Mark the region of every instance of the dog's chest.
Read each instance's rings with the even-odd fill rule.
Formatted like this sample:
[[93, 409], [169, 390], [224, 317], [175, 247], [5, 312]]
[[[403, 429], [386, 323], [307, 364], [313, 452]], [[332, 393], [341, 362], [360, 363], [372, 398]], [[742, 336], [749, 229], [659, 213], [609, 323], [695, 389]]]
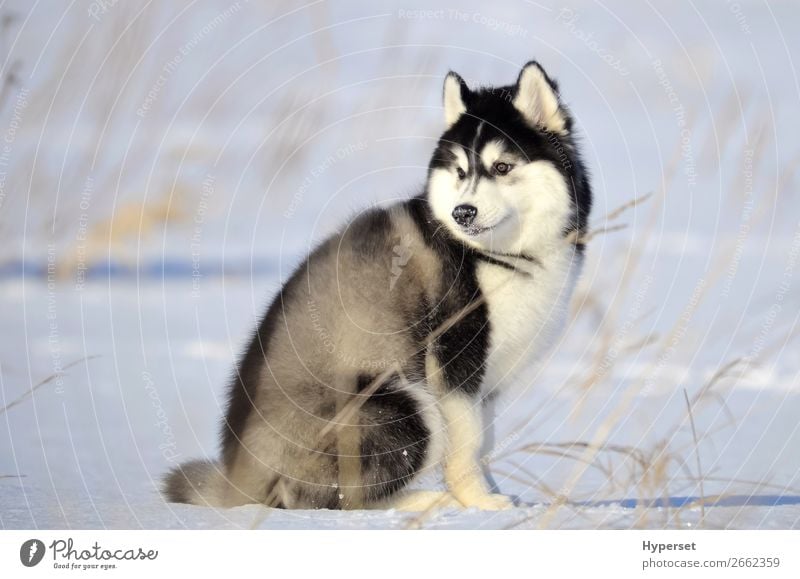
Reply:
[[569, 301], [580, 266], [580, 261], [573, 253], [568, 256], [553, 256], [537, 264], [523, 264], [525, 272], [513, 271], [491, 264], [480, 264], [477, 273], [479, 283], [488, 307], [490, 336], [483, 390], [487, 393], [511, 383], [513, 379], [536, 363], [555, 340], [563, 325]]

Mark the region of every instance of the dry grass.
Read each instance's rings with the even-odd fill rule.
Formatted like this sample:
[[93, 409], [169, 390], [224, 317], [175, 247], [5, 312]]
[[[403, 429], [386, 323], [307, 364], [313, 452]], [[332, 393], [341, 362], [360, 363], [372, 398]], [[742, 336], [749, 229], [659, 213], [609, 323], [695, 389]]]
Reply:
[[696, 459], [697, 470], [699, 482], [701, 514], [700, 523], [701, 527], [705, 517], [705, 497], [703, 472], [701, 462], [698, 439], [694, 419], [692, 412], [692, 406], [685, 387], [683, 391], [687, 408], [687, 412], [689, 417], [694, 445], [694, 451]]
[[38, 389], [48, 384], [61, 377], [67, 375], [62, 371], [68, 369], [78, 364], [99, 357], [92, 354], [92, 356], [86, 356], [64, 365], [61, 372], [54, 373], [37, 383], [31, 386], [32, 387], [19, 397], [0, 409], [0, 415], [4, 414], [13, 408], [17, 406], [33, 395]]

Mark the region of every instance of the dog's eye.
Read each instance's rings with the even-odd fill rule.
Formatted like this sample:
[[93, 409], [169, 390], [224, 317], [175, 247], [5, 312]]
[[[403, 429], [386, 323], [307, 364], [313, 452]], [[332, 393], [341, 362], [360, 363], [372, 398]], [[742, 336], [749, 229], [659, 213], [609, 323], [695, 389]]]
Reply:
[[466, 177], [466, 173], [465, 172], [462, 168], [458, 167], [457, 170], [457, 175], [460, 180], [462, 180]]
[[500, 175], [505, 175], [509, 173], [513, 169], [513, 165], [508, 163], [500, 162], [496, 162], [493, 167], [495, 172]]

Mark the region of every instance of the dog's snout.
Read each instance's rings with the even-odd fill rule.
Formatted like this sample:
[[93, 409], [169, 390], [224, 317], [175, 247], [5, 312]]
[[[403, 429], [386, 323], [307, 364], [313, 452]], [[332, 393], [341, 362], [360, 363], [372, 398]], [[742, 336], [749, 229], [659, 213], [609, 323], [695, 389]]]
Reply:
[[471, 205], [463, 204], [458, 206], [453, 210], [452, 215], [453, 219], [461, 226], [469, 226], [474, 220], [477, 214], [477, 208]]

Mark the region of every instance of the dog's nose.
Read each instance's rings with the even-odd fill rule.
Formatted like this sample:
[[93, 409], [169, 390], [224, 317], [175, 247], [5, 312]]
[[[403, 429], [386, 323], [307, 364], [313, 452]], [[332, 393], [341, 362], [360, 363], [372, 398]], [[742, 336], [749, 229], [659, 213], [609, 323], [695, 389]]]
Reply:
[[477, 208], [471, 205], [463, 204], [455, 207], [451, 215], [458, 224], [465, 227], [470, 225], [474, 220], [477, 213]]

